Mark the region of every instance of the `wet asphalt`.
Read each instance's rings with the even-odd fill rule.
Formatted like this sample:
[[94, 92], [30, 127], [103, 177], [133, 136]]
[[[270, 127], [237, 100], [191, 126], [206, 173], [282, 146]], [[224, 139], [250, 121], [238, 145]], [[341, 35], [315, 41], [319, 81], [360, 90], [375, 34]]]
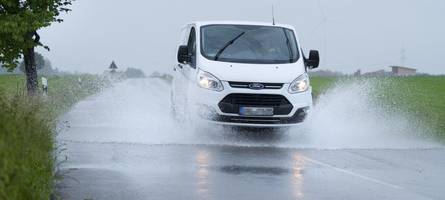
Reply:
[[[434, 199], [445, 199], [445, 149], [440, 146], [404, 148], [345, 148], [331, 148], [278, 145], [280, 141], [287, 140], [290, 133], [262, 133], [256, 130], [233, 137], [232, 131], [229, 138], [223, 137], [225, 142], [200, 135], [184, 134], [161, 116], [145, 117], [151, 115], [140, 111], [149, 110], [159, 113], [155, 108], [140, 106], [145, 101], [140, 94], [131, 97], [132, 87], [114, 87], [107, 92], [83, 101], [61, 119], [61, 133], [57, 139], [62, 152], [59, 156], [60, 167], [58, 173], [63, 177], [57, 184], [57, 195], [65, 199], [191, 199], [250, 199], [254, 200], [267, 199]], [[136, 87], [145, 87], [144, 83], [135, 83]], [[241, 139], [246, 142], [240, 143], [233, 140]], [[150, 123], [145, 126], [137, 126], [142, 123]], [[132, 119], [123, 123], [122, 119]], [[224, 131], [216, 134], [224, 135]], [[158, 91], [161, 96], [163, 91]]]

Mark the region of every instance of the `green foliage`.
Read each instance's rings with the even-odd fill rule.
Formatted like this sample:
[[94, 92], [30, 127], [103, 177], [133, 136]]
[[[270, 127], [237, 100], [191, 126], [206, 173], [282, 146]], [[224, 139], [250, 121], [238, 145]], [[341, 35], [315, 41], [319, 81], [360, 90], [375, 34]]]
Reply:
[[91, 75], [74, 76], [55, 76], [49, 78], [49, 93], [47, 98], [29, 98], [24, 95], [25, 91], [24, 82], [26, 78], [22, 75], [5, 75], [0, 77], [0, 199], [37, 199], [48, 200], [53, 191], [55, 178], [53, 173], [55, 163], [54, 152], [55, 148], [54, 144], [55, 128], [57, 116], [64, 112], [78, 101], [86, 97], [99, 91], [105, 85], [99, 77]]
[[12, 97], [16, 95], [21, 95], [23, 91], [24, 93], [25, 83], [25, 77], [22, 75], [0, 75], [0, 91], [2, 91], [4, 97], [8, 98]]
[[[58, 73], [60, 72], [56, 69], [53, 69], [50, 60], [46, 59], [44, 56], [37, 52], [35, 52], [35, 57], [36, 67], [38, 71], [39, 75], [53, 75]], [[19, 65], [19, 70], [23, 73], [25, 73], [25, 63], [23, 60]]]
[[[383, 77], [371, 78], [379, 84], [375, 91], [375, 100], [382, 102], [388, 111], [398, 113], [408, 117], [415, 123], [419, 122], [429, 128], [431, 128], [425, 132], [430, 132], [445, 143], [445, 76], [414, 76], [410, 77]], [[314, 96], [318, 96], [324, 91], [328, 90], [340, 78], [318, 77], [312, 77], [311, 82], [313, 89]], [[348, 79], [352, 85], [357, 78]]]
[[[46, 64], [45, 59], [40, 53], [35, 52], [35, 63], [38, 71], [39, 70], [40, 70], [44, 68]], [[20, 71], [24, 73], [25, 73], [25, 64], [23, 60], [21, 63], [20, 61], [19, 67]]]
[[333, 83], [339, 79], [338, 77], [320, 77], [314, 76], [310, 78], [312, 89], [313, 94], [314, 98], [318, 98], [319, 96], [320, 95], [327, 90], [333, 85]]
[[62, 22], [62, 19], [58, 18], [61, 12], [67, 12], [69, 11], [68, 7], [73, 0], [0, 0], [0, 62], [11, 71], [18, 65], [18, 60], [23, 54], [25, 50], [37, 46], [43, 46], [40, 42], [37, 32], [41, 28], [49, 26], [53, 22]]
[[387, 104], [389, 109], [395, 112], [402, 113], [424, 123], [428, 127], [432, 129], [433, 133], [443, 140], [445, 141], [445, 76], [414, 76], [412, 77], [392, 77], [386, 80], [388, 82], [384, 86], [379, 97]]
[[40, 115], [38, 106], [30, 104], [20, 97], [14, 97], [14, 101], [8, 101], [0, 92], [0, 106], [1, 110], [0, 115], [0, 199], [49, 199], [53, 186], [53, 177], [52, 172], [54, 159], [52, 158], [53, 144], [52, 130], [47, 120]]

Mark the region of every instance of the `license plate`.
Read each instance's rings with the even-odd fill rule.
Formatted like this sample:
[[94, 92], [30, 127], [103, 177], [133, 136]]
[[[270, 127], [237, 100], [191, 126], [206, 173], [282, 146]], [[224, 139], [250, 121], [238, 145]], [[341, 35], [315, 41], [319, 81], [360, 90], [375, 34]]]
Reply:
[[273, 108], [269, 107], [240, 107], [239, 114], [243, 116], [273, 116], [274, 110]]

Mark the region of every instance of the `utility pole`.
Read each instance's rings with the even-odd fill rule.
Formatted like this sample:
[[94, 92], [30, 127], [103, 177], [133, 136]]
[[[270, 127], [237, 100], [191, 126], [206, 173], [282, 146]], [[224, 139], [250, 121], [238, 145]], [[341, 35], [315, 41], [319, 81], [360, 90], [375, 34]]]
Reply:
[[404, 65], [405, 67], [406, 55], [406, 51], [404, 47], [402, 47], [401, 51], [400, 54], [401, 52], [400, 58], [402, 68]]
[[272, 5], [272, 25], [275, 25], [275, 18], [274, 9], [274, 5]]

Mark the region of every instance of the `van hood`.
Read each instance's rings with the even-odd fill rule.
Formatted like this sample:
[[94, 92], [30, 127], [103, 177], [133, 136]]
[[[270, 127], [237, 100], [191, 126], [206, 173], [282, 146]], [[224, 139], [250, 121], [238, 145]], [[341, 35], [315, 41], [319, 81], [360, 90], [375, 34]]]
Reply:
[[202, 70], [212, 74], [222, 81], [254, 82], [273, 83], [290, 83], [304, 73], [305, 73], [305, 68], [302, 59], [298, 59], [300, 60], [295, 63], [283, 64], [244, 64], [238, 63], [220, 62], [207, 60], [199, 64], [199, 68]]

